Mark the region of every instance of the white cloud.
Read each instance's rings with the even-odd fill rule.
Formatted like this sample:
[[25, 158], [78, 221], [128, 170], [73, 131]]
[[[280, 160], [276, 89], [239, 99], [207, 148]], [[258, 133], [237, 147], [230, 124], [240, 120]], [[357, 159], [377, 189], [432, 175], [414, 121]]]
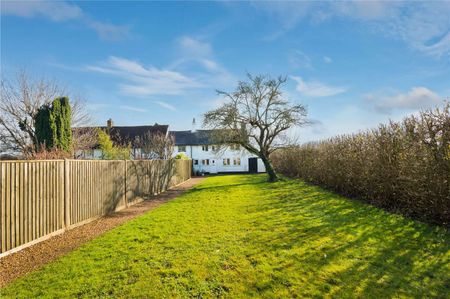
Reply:
[[264, 40], [269, 41], [274, 40], [289, 30], [293, 28], [308, 14], [310, 9], [313, 5], [313, 2], [303, 1], [253, 1], [252, 3], [255, 8], [265, 13], [270, 17], [277, 20], [281, 24], [281, 28], [277, 31], [265, 37]]
[[139, 112], [143, 113], [148, 111], [147, 110], [142, 108], [135, 107], [124, 105], [120, 106], [121, 109], [128, 110], [134, 112]]
[[152, 66], [146, 67], [135, 61], [113, 56], [111, 56], [106, 62], [99, 65], [92, 65], [85, 68], [88, 71], [96, 72], [113, 75], [123, 79], [128, 82], [119, 85], [121, 92], [125, 94], [141, 96], [158, 95], [177, 95], [182, 93], [188, 89], [203, 86], [195, 80], [188, 77], [178, 72], [164, 69], [159, 69]]
[[184, 36], [178, 39], [178, 43], [182, 52], [182, 56], [187, 57], [201, 57], [199, 58], [210, 57], [212, 54], [212, 48], [210, 44], [206, 42], [204, 42], [189, 36]]
[[64, 21], [71, 19], [76, 19], [82, 17], [82, 10], [78, 6], [64, 2], [60, 1], [41, 1], [38, 0], [34, 1], [1, 1], [1, 13], [7, 15], [13, 15], [23, 17], [33, 17], [40, 16], [48, 18], [53, 21], [59, 22]]
[[184, 36], [176, 40], [176, 44], [178, 52], [178, 58], [169, 65], [168, 69], [177, 69], [193, 71], [199, 73], [199, 80], [207, 85], [220, 86], [228, 86], [236, 83], [237, 79], [224, 67], [219, 63], [215, 57], [212, 45], [211, 44], [200, 39], [189, 36]]
[[109, 41], [115, 41], [123, 39], [129, 36], [130, 26], [121, 26], [95, 20], [86, 15], [79, 6], [63, 1], [52, 1], [35, 0], [31, 1], [1, 1], [1, 15], [8, 15], [31, 18], [34, 17], [43, 17], [55, 22], [63, 22], [76, 20], [81, 22], [95, 31], [101, 39]]
[[155, 101], [153, 102], [159, 105], [164, 108], [165, 108], [169, 110], [175, 111], [177, 109], [172, 105], [162, 101]]
[[306, 54], [303, 52], [299, 50], [290, 50], [288, 56], [288, 61], [291, 67], [298, 69], [298, 68], [309, 69], [313, 69], [310, 57]]
[[130, 36], [130, 26], [122, 25], [116, 25], [109, 23], [102, 22], [90, 20], [86, 21], [86, 23], [91, 28], [99, 35], [102, 40], [109, 41], [119, 41]]
[[346, 92], [348, 88], [327, 85], [316, 80], [308, 81], [303, 80], [301, 77], [295, 76], [291, 76], [292, 79], [297, 82], [296, 90], [302, 94], [306, 96], [313, 97], [323, 97], [332, 96]]
[[398, 9], [396, 13], [381, 20], [376, 25], [376, 30], [394, 38], [401, 39], [414, 49], [421, 51], [427, 54], [438, 58], [445, 57], [450, 57], [450, 2], [442, 2], [435, 1], [424, 3], [416, 2], [409, 6]]
[[439, 104], [443, 102], [443, 99], [437, 94], [429, 89], [425, 87], [413, 87], [411, 90], [405, 93], [398, 93], [394, 95], [389, 95], [389, 96], [377, 94], [369, 94], [365, 96], [365, 100], [379, 112], [388, 113], [395, 109], [406, 109], [415, 110], [419, 109], [428, 108]]
[[327, 63], [332, 63], [333, 61], [330, 57], [326, 56], [324, 56], [323, 59], [324, 62]]
[[[185, 36], [176, 40], [176, 44], [178, 52], [176, 59], [166, 67], [157, 67], [150, 65], [145, 65], [138, 61], [120, 57], [111, 56], [105, 61], [85, 66], [83, 70], [112, 76], [121, 80], [118, 84], [119, 91], [123, 94], [142, 97], [176, 95], [184, 95], [195, 90], [202, 89], [208, 89], [212, 91], [217, 88], [224, 88], [235, 84], [237, 80], [215, 59], [213, 49], [211, 44], [192, 37]], [[167, 109], [175, 110], [175, 107], [163, 101], [152, 101], [156, 104]]]
[[302, 1], [294, 2], [275, 1], [253, 2], [255, 6], [280, 24], [280, 29], [269, 36], [268, 40], [273, 40], [296, 26], [304, 19], [316, 23], [324, 22], [333, 18], [347, 18], [362, 22], [374, 31], [396, 39], [403, 40], [406, 44], [415, 49], [438, 58], [450, 56], [450, 1], [385, 1], [381, 0], [375, 1], [356, 1], [330, 2], [306, 2]]

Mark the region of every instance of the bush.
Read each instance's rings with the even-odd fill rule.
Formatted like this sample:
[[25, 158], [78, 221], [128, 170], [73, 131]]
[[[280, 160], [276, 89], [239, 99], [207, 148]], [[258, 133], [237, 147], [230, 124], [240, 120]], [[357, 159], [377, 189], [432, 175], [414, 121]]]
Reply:
[[115, 160], [130, 159], [131, 155], [131, 147], [130, 145], [123, 147], [119, 146], [115, 146], [111, 140], [109, 135], [101, 129], [97, 130], [98, 137], [98, 141], [99, 147], [102, 152], [102, 159], [109, 160]]
[[448, 226], [450, 222], [450, 122], [449, 103], [442, 109], [421, 111], [418, 116], [407, 117], [401, 122], [391, 122], [387, 125], [381, 125], [375, 129], [356, 134], [339, 136], [326, 140], [283, 149], [275, 153], [272, 157], [275, 169], [288, 176], [301, 178], [307, 181], [327, 187], [343, 194], [360, 198], [381, 207], [408, 215], [408, 216]]
[[188, 160], [189, 160], [189, 158], [186, 154], [182, 153], [178, 153], [175, 157], [175, 159]]
[[41, 147], [41, 149], [31, 155], [25, 157], [26, 159], [31, 160], [46, 160], [65, 159], [69, 159], [73, 158], [71, 154], [66, 151], [57, 148], [53, 148], [48, 150], [44, 147]]

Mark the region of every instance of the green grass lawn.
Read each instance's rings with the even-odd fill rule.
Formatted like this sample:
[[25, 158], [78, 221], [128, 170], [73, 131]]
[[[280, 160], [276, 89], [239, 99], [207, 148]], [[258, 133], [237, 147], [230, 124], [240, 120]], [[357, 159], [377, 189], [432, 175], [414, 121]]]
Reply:
[[388, 213], [358, 201], [350, 200], [299, 181], [287, 180], [271, 184], [265, 182], [265, 176], [235, 175], [208, 178], [194, 189], [174, 200], [101, 236], [40, 270], [20, 279], [1, 290], [1, 298], [66, 297], [116, 297], [145, 298], [182, 297], [261, 297], [270, 298], [293, 297], [355, 297], [366, 298], [405, 297], [447, 297], [450, 292], [450, 234], [442, 228], [431, 226]]

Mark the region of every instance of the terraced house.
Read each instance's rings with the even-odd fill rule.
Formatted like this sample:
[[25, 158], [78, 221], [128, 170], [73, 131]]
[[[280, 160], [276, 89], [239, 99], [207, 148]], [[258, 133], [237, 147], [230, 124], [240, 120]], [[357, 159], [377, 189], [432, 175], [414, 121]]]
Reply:
[[174, 154], [183, 153], [193, 160], [193, 170], [195, 174], [202, 173], [241, 173], [245, 172], [254, 173], [265, 172], [265, 168], [262, 160], [238, 145], [224, 146], [220, 146], [214, 143], [212, 136], [215, 130], [196, 130], [194, 125], [191, 130], [183, 131], [171, 131], [170, 133], [174, 137], [175, 143], [175, 149]]
[[[150, 159], [152, 158], [151, 154], [144, 152], [141, 147], [141, 140], [147, 136], [160, 134], [166, 137], [169, 133], [169, 126], [155, 123], [154, 125], [128, 126], [115, 126], [112, 119], [108, 119], [106, 126], [90, 127], [74, 128], [72, 132], [77, 133], [88, 130], [97, 129], [101, 129], [108, 133], [112, 141], [117, 145], [125, 145], [129, 144], [131, 147], [131, 159]], [[82, 159], [102, 159], [103, 155], [102, 151], [95, 142], [90, 148], [77, 151], [76, 153], [76, 157]]]

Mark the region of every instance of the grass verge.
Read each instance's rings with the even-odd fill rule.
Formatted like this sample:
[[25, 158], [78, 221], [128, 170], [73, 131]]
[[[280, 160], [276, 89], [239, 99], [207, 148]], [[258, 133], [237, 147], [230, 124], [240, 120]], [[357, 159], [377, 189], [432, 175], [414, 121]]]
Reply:
[[234, 175], [209, 178], [189, 192], [166, 204], [107, 233], [43, 268], [16, 281], [0, 291], [1, 298], [62, 297], [127, 297], [131, 298], [194, 297], [262, 297], [269, 298], [292, 297], [354, 297], [369, 298], [402, 297], [446, 297], [450, 292], [450, 235], [443, 228], [435, 227], [385, 212], [369, 205], [342, 197], [296, 180], [281, 181], [273, 184], [266, 183], [263, 175]]

